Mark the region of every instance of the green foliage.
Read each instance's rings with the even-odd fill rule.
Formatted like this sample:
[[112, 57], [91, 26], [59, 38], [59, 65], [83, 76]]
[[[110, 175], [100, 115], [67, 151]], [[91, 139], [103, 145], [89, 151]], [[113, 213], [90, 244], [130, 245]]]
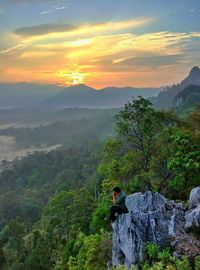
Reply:
[[157, 259], [158, 258], [159, 246], [155, 245], [157, 244], [151, 243], [147, 243], [146, 248], [146, 253], [148, 260], [153, 261]]
[[197, 256], [195, 259], [195, 270], [200, 270], [200, 256]]
[[159, 252], [158, 253], [158, 259], [159, 259], [165, 263], [172, 261], [172, 258], [171, 253], [169, 248], [167, 248]]
[[95, 172], [101, 156], [100, 143], [98, 144], [92, 142], [88, 145], [84, 145], [80, 148], [65, 148], [47, 153], [37, 152], [22, 159], [18, 159], [13, 162], [12, 166], [8, 166], [0, 175], [0, 183], [1, 187], [0, 194], [0, 230], [11, 220], [19, 216], [30, 230], [35, 222], [41, 217], [42, 207], [48, 202], [50, 197], [63, 190], [77, 190], [87, 185], [92, 181], [92, 177]]
[[189, 133], [185, 133], [182, 131], [177, 131], [172, 137], [174, 145], [174, 153], [172, 157], [168, 161], [168, 168], [174, 173], [174, 177], [169, 184], [176, 190], [184, 189], [188, 192], [189, 188], [199, 185], [200, 163], [200, 153], [199, 146], [192, 137]]
[[2, 253], [2, 258], [1, 256], [2, 264], [6, 258], [7, 264], [10, 266], [11, 270], [15, 266], [23, 262], [25, 255], [24, 239], [26, 231], [25, 230], [25, 226], [18, 221], [16, 220], [12, 220], [9, 224], [5, 226], [3, 230], [0, 233], [0, 242], [3, 246]]
[[[176, 105], [176, 109], [179, 114], [183, 114], [194, 110], [195, 105], [199, 104], [200, 102], [200, 86], [198, 85], [190, 85], [185, 88], [185, 89], [178, 93], [177, 97], [176, 95], [176, 103], [179, 103]], [[181, 100], [181, 102], [177, 102], [177, 101]]]
[[126, 104], [124, 109], [116, 117], [116, 124], [118, 133], [118, 137], [115, 139], [109, 139], [105, 147], [105, 152], [102, 163], [100, 165], [98, 171], [104, 180], [102, 183], [103, 190], [108, 193], [108, 189], [104, 189], [104, 181], [109, 182], [111, 187], [113, 182], [117, 182], [123, 188], [128, 192], [145, 191], [146, 189], [150, 189], [154, 191], [163, 191], [163, 193], [167, 193], [169, 188], [169, 181], [172, 177], [172, 173], [167, 166], [167, 160], [172, 156], [172, 149], [171, 136], [176, 128], [180, 124], [178, 119], [172, 112], [160, 112], [155, 110], [150, 102], [140, 97]]
[[169, 249], [167, 248], [163, 250], [160, 250], [159, 246], [153, 243], [147, 243], [146, 248], [146, 258], [145, 263], [141, 265], [142, 270], [192, 270], [192, 267], [189, 261], [188, 257], [184, 256], [180, 259], [173, 257]]
[[[101, 143], [91, 141], [80, 148], [76, 147], [64, 148], [47, 153], [37, 152], [22, 159], [17, 159], [0, 174], [0, 182], [1, 186], [0, 195], [0, 259], [2, 265], [6, 264], [11, 269], [53, 269], [54, 267], [66, 269], [68, 260], [73, 253], [73, 247], [77, 233], [81, 230], [87, 235], [90, 231], [90, 226], [95, 204], [94, 190], [91, 183], [96, 180], [92, 177], [96, 170], [101, 154]], [[18, 232], [18, 236], [12, 236], [18, 227], [9, 225], [9, 231], [13, 233], [8, 233], [8, 224], [12, 224], [18, 217], [18, 224], [24, 224], [25, 231], [23, 235]]]
[[178, 260], [175, 260], [175, 265], [177, 269], [178, 270], [192, 270], [192, 267], [189, 262], [188, 258], [185, 256], [183, 256], [182, 259]]
[[[75, 258], [71, 258], [68, 265], [69, 265], [69, 270], [77, 269], [80, 270], [102, 270], [106, 269], [106, 265], [111, 256], [111, 249], [112, 245], [111, 238], [109, 234], [104, 232], [105, 231], [101, 231], [100, 234], [96, 234], [87, 236], [81, 233], [79, 234], [75, 243], [75, 247], [78, 251], [78, 252]], [[73, 268], [76, 266], [78, 268]]]
[[97, 231], [106, 227], [107, 223], [105, 220], [105, 219], [109, 214], [109, 208], [111, 204], [111, 201], [110, 196], [109, 196], [105, 193], [103, 193], [100, 198], [100, 201], [97, 208], [94, 210], [92, 219], [91, 228], [92, 230]]

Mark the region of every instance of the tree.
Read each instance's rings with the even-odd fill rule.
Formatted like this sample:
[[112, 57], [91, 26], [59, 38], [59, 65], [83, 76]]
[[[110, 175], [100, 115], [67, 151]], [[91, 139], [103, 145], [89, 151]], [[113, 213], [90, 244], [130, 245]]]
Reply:
[[157, 120], [156, 113], [152, 107], [151, 101], [145, 99], [141, 97], [137, 97], [139, 98], [132, 101], [126, 104], [124, 110], [119, 113], [116, 117], [116, 121], [117, 129], [118, 133], [123, 136], [130, 145], [133, 148], [141, 154], [141, 160], [142, 162], [141, 167], [145, 170], [147, 170], [150, 158], [154, 151], [154, 147], [155, 138], [157, 131], [161, 124], [155, 120]]
[[191, 188], [200, 185], [200, 177], [199, 179], [200, 171], [200, 148], [198, 143], [192, 136], [189, 132], [185, 132], [179, 129], [172, 137], [173, 143], [173, 153], [172, 157], [168, 161], [168, 165], [169, 169], [173, 172], [174, 178], [170, 181], [170, 185], [171, 185], [175, 191], [179, 191], [179, 196], [186, 199]]
[[21, 264], [24, 260], [25, 256], [25, 249], [24, 242], [25, 232], [26, 234], [25, 226], [17, 220], [12, 220], [9, 224], [4, 227], [0, 234], [0, 241], [3, 247], [4, 258], [5, 258], [10, 268], [12, 270], [12, 266]]
[[83, 233], [79, 233], [76, 240], [75, 245], [75, 246], [77, 250], [78, 251], [76, 256], [72, 257], [70, 257], [68, 264], [69, 270], [102, 270], [106, 269], [107, 262], [108, 262], [111, 257], [111, 248], [112, 244], [110, 235], [102, 230], [99, 234], [92, 234], [88, 236], [84, 235]]
[[154, 110], [150, 101], [140, 97], [126, 104], [124, 109], [116, 117], [116, 123], [118, 135], [115, 139], [109, 140], [106, 145], [104, 158], [99, 170], [104, 177], [103, 182], [117, 182], [128, 191], [134, 192], [139, 190], [143, 191], [147, 189], [156, 190], [165, 190], [164, 188], [172, 175], [167, 166], [167, 160], [171, 153], [171, 136], [179, 122], [176, 116], [171, 112], [162, 112]]

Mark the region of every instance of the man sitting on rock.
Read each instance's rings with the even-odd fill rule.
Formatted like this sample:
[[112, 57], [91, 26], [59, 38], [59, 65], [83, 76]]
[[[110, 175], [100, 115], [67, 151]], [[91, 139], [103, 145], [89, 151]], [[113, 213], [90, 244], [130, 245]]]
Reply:
[[128, 210], [125, 204], [126, 194], [118, 187], [114, 187], [113, 189], [112, 198], [113, 206], [111, 206], [110, 211], [110, 215], [108, 219], [112, 221], [113, 222], [115, 221], [118, 214], [127, 213], [128, 213]]

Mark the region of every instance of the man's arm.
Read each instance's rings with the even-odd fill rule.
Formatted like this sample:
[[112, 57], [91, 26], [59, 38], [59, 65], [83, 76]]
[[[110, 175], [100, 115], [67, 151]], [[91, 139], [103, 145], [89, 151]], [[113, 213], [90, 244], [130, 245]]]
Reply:
[[112, 201], [114, 205], [116, 201], [116, 199], [114, 193], [112, 193]]

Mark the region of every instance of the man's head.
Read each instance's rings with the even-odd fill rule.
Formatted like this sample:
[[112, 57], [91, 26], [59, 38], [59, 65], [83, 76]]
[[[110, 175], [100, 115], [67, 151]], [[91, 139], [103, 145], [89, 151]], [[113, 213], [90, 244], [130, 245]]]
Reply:
[[121, 189], [117, 186], [113, 188], [114, 195], [118, 195], [121, 191]]

